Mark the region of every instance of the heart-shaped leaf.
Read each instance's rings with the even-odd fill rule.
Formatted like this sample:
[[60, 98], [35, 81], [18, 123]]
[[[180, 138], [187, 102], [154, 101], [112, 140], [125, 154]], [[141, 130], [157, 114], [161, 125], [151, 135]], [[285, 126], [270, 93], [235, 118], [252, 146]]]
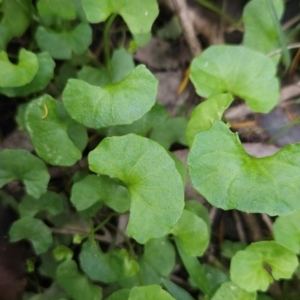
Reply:
[[72, 57], [72, 53], [78, 54], [82, 54], [88, 48], [92, 41], [92, 31], [90, 25], [83, 23], [79, 23], [76, 27], [69, 31], [57, 32], [51, 29], [41, 26], [38, 27], [35, 35], [39, 48], [44, 51], [48, 51], [53, 58], [58, 59], [69, 59]]
[[151, 31], [151, 27], [158, 14], [158, 6], [156, 0], [145, 0], [141, 2], [140, 0], [122, 1], [124, 0], [82, 0], [83, 7], [86, 14], [87, 18], [90, 23], [97, 23], [105, 21], [111, 14], [116, 13], [121, 15], [128, 26], [130, 30], [133, 34], [137, 34], [146, 33]]
[[28, 239], [32, 244], [35, 250], [36, 254], [40, 254], [46, 252], [52, 244], [52, 235], [50, 230], [41, 220], [30, 217], [24, 217], [14, 222], [11, 227], [9, 233], [9, 237], [11, 242], [15, 242], [24, 239]]
[[74, 20], [76, 17], [76, 7], [73, 2], [72, 0], [51, 0], [51, 2], [50, 2], [46, 0], [39, 0], [37, 4], [37, 6], [39, 13], [41, 17], [48, 17], [57, 16], [64, 19], [69, 20]]
[[125, 78], [121, 82], [105, 86], [103, 88], [89, 85], [88, 83], [75, 79], [70, 79], [63, 93], [63, 101], [67, 110], [74, 119], [80, 123], [88, 127], [95, 128], [107, 127], [124, 124], [129, 124], [142, 117], [145, 113], [149, 111], [156, 101], [156, 94], [158, 81], [142, 64], [136, 68]]
[[87, 143], [87, 136], [86, 129], [81, 125], [72, 120], [68, 115], [64, 108], [62, 103], [55, 100], [50, 95], [45, 95], [35, 100], [31, 101], [27, 107], [25, 116], [26, 128], [29, 133], [32, 142], [39, 156], [49, 163], [54, 165], [67, 166], [71, 166], [78, 160], [81, 158], [81, 152], [85, 147]]
[[130, 294], [130, 289], [122, 289], [120, 290], [119, 290], [110, 295], [106, 300], [127, 300]]
[[298, 179], [300, 176], [300, 162], [298, 155], [300, 148], [300, 144], [291, 145], [287, 146], [275, 154], [271, 156], [260, 158], [252, 157], [246, 153], [237, 135], [232, 133], [224, 123], [220, 121], [215, 121], [213, 125], [209, 130], [200, 132], [196, 134], [188, 159], [189, 170], [192, 183], [196, 190], [200, 193], [213, 205], [221, 208], [225, 210], [232, 209], [237, 209], [248, 212], [254, 212], [266, 213], [270, 215], [282, 215], [287, 214], [300, 208], [299, 196], [300, 190], [298, 183]]
[[231, 94], [221, 94], [212, 96], [200, 104], [193, 110], [186, 128], [185, 134], [189, 147], [191, 147], [194, 139], [195, 134], [200, 131], [204, 131], [209, 129], [212, 125], [215, 120], [221, 120], [224, 112], [232, 102], [233, 98]]
[[274, 224], [273, 231], [274, 237], [276, 241], [277, 242], [292, 250], [294, 252], [298, 254], [300, 253], [300, 225], [299, 221], [300, 215], [300, 211], [297, 211], [287, 216], [282, 216], [277, 218]]
[[212, 298], [212, 300], [222, 300], [226, 299], [235, 300], [256, 300], [256, 296], [257, 296], [255, 292], [248, 292], [244, 290], [232, 282], [224, 282], [216, 292]]
[[37, 56], [33, 53], [22, 48], [19, 54], [18, 64], [11, 63], [6, 52], [0, 52], [0, 87], [4, 88], [11, 87], [19, 87], [24, 85], [32, 81], [37, 72], [39, 68], [39, 64]]
[[267, 113], [275, 106], [279, 99], [279, 85], [278, 81], [275, 77], [276, 73], [276, 69], [274, 64], [270, 58], [253, 50], [240, 46], [219, 45], [210, 47], [193, 60], [191, 67], [191, 79], [199, 95], [207, 98], [217, 94], [230, 93], [235, 96], [238, 96], [245, 100], [248, 106], [254, 111]]
[[129, 296], [128, 300], [151, 300], [155, 299], [164, 300], [176, 300], [171, 295], [164, 290], [158, 285], [150, 285], [148, 286], [144, 286], [136, 287], [132, 288]]
[[25, 150], [18, 149], [18, 150], [11, 149], [7, 149], [0, 152], [0, 187], [4, 186], [7, 183], [16, 180], [22, 180], [26, 188], [27, 193], [33, 197], [38, 198], [46, 192], [50, 176], [47, 170], [46, 166], [42, 160], [33, 155], [29, 152]]
[[[265, 291], [273, 281], [273, 277], [275, 280], [291, 278], [298, 265], [298, 260], [296, 254], [292, 251], [281, 245], [273, 241], [264, 241], [262, 242], [253, 243], [242, 251], [238, 251], [232, 259], [231, 263], [230, 272], [232, 281], [245, 290], [249, 292], [253, 292], [259, 290]], [[271, 268], [270, 273], [266, 268]]]
[[90, 169], [97, 173], [120, 179], [127, 187], [131, 195], [130, 219], [127, 228], [127, 233], [140, 243], [144, 243], [153, 238], [158, 238], [167, 234], [172, 227], [178, 220], [182, 212], [184, 204], [183, 197], [183, 184], [174, 162], [169, 155], [162, 147], [152, 140], [131, 134], [121, 137], [117, 137], [105, 138], [94, 150], [89, 153], [88, 159]]
[[22, 96], [26, 96], [33, 93], [37, 92], [45, 88], [52, 78], [53, 78], [54, 74], [55, 63], [51, 57], [47, 52], [37, 54], [37, 56], [39, 67], [38, 71], [30, 82], [22, 86], [13, 88], [0, 88], [0, 93], [10, 97]]

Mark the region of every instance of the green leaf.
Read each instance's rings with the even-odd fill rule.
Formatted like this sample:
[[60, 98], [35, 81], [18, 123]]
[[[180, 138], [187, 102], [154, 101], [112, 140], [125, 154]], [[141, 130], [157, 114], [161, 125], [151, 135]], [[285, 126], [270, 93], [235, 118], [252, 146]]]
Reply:
[[247, 105], [254, 111], [267, 113], [276, 105], [279, 99], [279, 85], [278, 81], [275, 77], [276, 71], [275, 65], [269, 57], [242, 46], [219, 45], [210, 47], [193, 60], [191, 67], [191, 79], [199, 95], [207, 98], [217, 94], [230, 93], [235, 96], [238, 96], [246, 101]]
[[104, 68], [96, 68], [84, 65], [77, 75], [79, 79], [86, 82], [91, 85], [95, 86], [99, 86], [101, 87], [106, 85], [109, 84], [109, 78], [107, 72], [108, 71]]
[[51, 29], [40, 26], [37, 29], [35, 36], [39, 47], [44, 51], [48, 51], [53, 58], [58, 59], [69, 59], [72, 57], [72, 53], [81, 54], [88, 48], [92, 41], [92, 32], [91, 28], [88, 24], [80, 23], [75, 28], [70, 31], [57, 32]]
[[[243, 44], [247, 47], [264, 54], [268, 54], [272, 51], [281, 47], [277, 32], [272, 18], [271, 12], [268, 5], [267, 0], [253, 0], [248, 2], [244, 8], [243, 15], [243, 21], [245, 28], [245, 33], [243, 39]], [[278, 19], [281, 19], [284, 9], [284, 5], [282, 0], [272, 0], [275, 8]], [[277, 62], [279, 57], [276, 58]]]
[[156, 0], [146, 0], [142, 1], [136, 0], [127, 1], [119, 0], [83, 0], [82, 2], [84, 11], [85, 11], [87, 18], [90, 23], [97, 23], [105, 21], [111, 14], [115, 13], [120, 14], [128, 26], [131, 32], [134, 34], [146, 33], [151, 31], [151, 27], [154, 21], [158, 15], [158, 6]]
[[254, 292], [248, 292], [231, 282], [226, 282], [221, 285], [221, 286], [217, 291], [212, 298], [212, 300], [222, 300], [226, 299], [235, 300], [256, 300], [256, 293]]
[[50, 95], [45, 95], [30, 102], [27, 108], [25, 117], [26, 123], [26, 128], [29, 133], [32, 142], [38, 155], [50, 164], [64, 166], [71, 166], [78, 160], [81, 158], [81, 152], [85, 147], [87, 143], [87, 136], [86, 129], [81, 125], [72, 120], [68, 115], [64, 108], [62, 103], [55, 100]]
[[105, 176], [88, 175], [80, 181], [74, 184], [72, 188], [71, 197], [71, 201], [78, 211], [84, 210], [99, 202], [102, 202], [116, 211], [122, 213], [128, 210], [130, 206], [130, 195], [128, 191], [124, 186], [120, 185], [117, 181]]
[[117, 137], [105, 138], [94, 150], [89, 153], [88, 159], [90, 169], [97, 173], [120, 179], [127, 187], [131, 195], [130, 219], [127, 228], [127, 233], [140, 243], [144, 243], [153, 238], [158, 238], [167, 234], [172, 227], [178, 220], [181, 214], [184, 205], [183, 186], [182, 181], [173, 161], [168, 154], [162, 147], [152, 140], [131, 134], [121, 137]]
[[[273, 241], [264, 241], [262, 242], [253, 243], [244, 250], [236, 253], [231, 262], [230, 272], [232, 281], [242, 288], [249, 292], [260, 290], [265, 291], [273, 281], [273, 279], [277, 280], [282, 279], [290, 279], [298, 265], [298, 260], [295, 253], [283, 246]], [[269, 268], [271, 272], [267, 272]]]
[[193, 110], [186, 128], [185, 134], [189, 147], [191, 147], [196, 133], [207, 130], [210, 128], [215, 120], [221, 120], [224, 112], [226, 110], [233, 100], [232, 94], [218, 94], [211, 97], [201, 103]]
[[13, 36], [13, 35], [10, 30], [6, 27], [4, 25], [0, 24], [0, 51], [5, 51], [7, 47], [7, 45]]
[[171, 230], [170, 233], [174, 234], [176, 239], [178, 239], [184, 249], [185, 253], [190, 256], [201, 256], [207, 248], [209, 241], [209, 236], [207, 226], [205, 222], [195, 214], [187, 210], [183, 210], [183, 212], [179, 220]]
[[38, 71], [30, 82], [22, 86], [13, 88], [0, 88], [0, 93], [1, 93], [9, 97], [24, 96], [43, 90], [48, 84], [53, 77], [54, 73], [55, 63], [49, 54], [45, 52], [37, 54], [37, 56], [39, 67]]
[[119, 290], [110, 295], [106, 300], [128, 300], [128, 298], [130, 294], [130, 289], [121, 289], [123, 290]]
[[247, 212], [255, 212], [266, 213], [270, 215], [282, 215], [287, 214], [300, 208], [299, 195], [300, 189], [297, 179], [300, 175], [300, 161], [297, 157], [299, 152], [300, 144], [290, 145], [285, 147], [274, 155], [261, 158], [252, 157], [246, 153], [239, 139], [237, 134], [232, 133], [223, 122], [215, 121], [213, 125], [209, 130], [197, 133], [194, 140], [188, 159], [189, 170], [192, 183], [196, 190], [200, 193], [213, 205], [221, 208], [225, 210], [232, 209], [236, 209]]
[[21, 218], [24, 217], [34, 217], [38, 212], [42, 211], [46, 211], [53, 215], [57, 215], [63, 211], [63, 202], [61, 197], [57, 194], [53, 192], [49, 191], [48, 192], [44, 194], [39, 198], [41, 199], [36, 199], [28, 195], [25, 195], [20, 203], [18, 208]]
[[172, 296], [162, 289], [160, 286], [156, 285], [148, 285], [150, 286], [133, 287], [131, 291], [128, 300], [151, 300], [155, 299], [164, 300], [176, 300]]
[[73, 251], [68, 247], [67, 247], [64, 245], [60, 245], [56, 247], [55, 248], [53, 251], [53, 256], [54, 256], [56, 260], [71, 259], [72, 259], [73, 255]]
[[133, 275], [137, 272], [139, 268], [138, 263], [130, 258], [126, 250], [124, 249], [117, 251], [111, 251], [107, 253], [103, 253], [98, 244], [95, 241], [89, 240], [83, 244], [79, 257], [81, 269], [93, 280], [108, 283], [116, 282], [125, 277], [129, 277]]
[[26, 188], [27, 193], [33, 197], [38, 198], [47, 191], [48, 181], [49, 183], [50, 176], [45, 165], [43, 161], [25, 150], [20, 149], [16, 150], [12, 149], [7, 149], [0, 152], [0, 187], [4, 186], [7, 183], [16, 180], [22, 180]]
[[6, 52], [0, 52], [0, 88], [15, 87], [19, 87], [24, 85], [32, 81], [37, 72], [39, 68], [39, 64], [38, 60], [37, 55], [31, 52], [21, 48], [19, 55], [18, 64], [11, 63]]
[[76, 7], [73, 2], [72, 0], [50, 0], [52, 1], [44, 0], [39, 0], [37, 4], [37, 6], [40, 16], [44, 17], [55, 16], [68, 20], [74, 20], [76, 17]]
[[102, 290], [100, 287], [90, 283], [87, 277], [78, 271], [78, 268], [76, 262], [72, 260], [66, 260], [58, 266], [56, 273], [56, 279], [58, 283], [68, 295], [72, 297], [73, 300], [80, 300], [84, 299], [93, 300], [97, 300], [102, 299]]
[[276, 242], [288, 248], [294, 252], [298, 254], [300, 253], [300, 225], [299, 223], [300, 211], [297, 211], [287, 216], [278, 217], [275, 222], [273, 226], [273, 231], [274, 237]]
[[159, 124], [155, 126], [150, 136], [150, 138], [161, 144], [164, 148], [168, 150], [174, 142], [177, 142], [182, 144], [183, 145], [187, 145], [187, 142], [185, 136], [185, 132], [187, 124], [187, 120], [185, 118], [181, 117], [178, 117], [174, 118], [170, 118], [163, 123]]
[[162, 281], [164, 285], [170, 294], [177, 300], [194, 300], [194, 298], [187, 292], [182, 288], [174, 283], [166, 279], [162, 279]]
[[63, 100], [66, 108], [72, 117], [80, 123], [92, 128], [98, 128], [124, 124], [129, 124], [142, 117], [145, 113], [149, 111], [156, 101], [157, 84], [157, 80], [142, 64], [136, 68], [124, 79], [121, 82], [105, 86], [104, 88], [92, 86], [85, 82], [75, 79], [70, 79], [63, 93]]
[[13, 35], [18, 37], [23, 35], [29, 26], [31, 22], [34, 9], [32, 5], [31, 0], [22, 0], [21, 2], [18, 0], [3, 0], [1, 5], [1, 9], [4, 15], [2, 19], [1, 23], [12, 32]]
[[227, 257], [225, 258], [231, 259], [238, 251], [243, 250], [247, 247], [247, 244], [244, 242], [234, 242], [227, 240], [225, 240], [221, 245], [221, 252], [222, 256]]
[[30, 217], [24, 217], [14, 222], [11, 227], [9, 233], [9, 237], [11, 242], [15, 242], [24, 239], [28, 239], [32, 244], [36, 254], [40, 254], [46, 252], [52, 244], [52, 235], [50, 230], [41, 220]]
[[185, 186], [186, 182], [186, 174], [187, 172], [186, 167], [180, 159], [172, 152], [168, 152], [168, 153], [172, 159], [173, 159], [177, 170], [180, 175], [184, 186]]
[[56, 285], [58, 284], [53, 283], [49, 288], [45, 289], [43, 293], [37, 294], [32, 297], [31, 297], [27, 300], [62, 300], [66, 295], [61, 289], [61, 288]]

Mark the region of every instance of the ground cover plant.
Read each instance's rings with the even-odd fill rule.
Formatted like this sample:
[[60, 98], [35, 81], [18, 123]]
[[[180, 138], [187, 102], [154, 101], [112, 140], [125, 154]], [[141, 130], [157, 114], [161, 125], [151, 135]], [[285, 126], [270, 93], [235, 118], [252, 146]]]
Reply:
[[[181, 15], [185, 9], [176, 0], [179, 33], [175, 39], [184, 34], [193, 56], [187, 73], [198, 96], [205, 99], [195, 106], [187, 118], [183, 113], [170, 117], [165, 106], [157, 102], [158, 80], [147, 66], [134, 60], [133, 53], [149, 43], [154, 33], [153, 27], [161, 9], [156, 0], [68, 0], [36, 1], [0, 0], [0, 95], [5, 103], [13, 103], [16, 108], [15, 120], [19, 131], [30, 139], [30, 150], [8, 147], [0, 151], [0, 198], [2, 207], [16, 213], [7, 233], [9, 242], [5, 242], [0, 253], [0, 280], [0, 299], [52, 300], [141, 299], [181, 300], [202, 299], [234, 299], [238, 300], [265, 299], [299, 299], [299, 245], [300, 143], [287, 145], [274, 154], [258, 158], [247, 153], [239, 136], [225, 116], [226, 110], [244, 101], [251, 112], [268, 114], [278, 104], [280, 97], [280, 78], [284, 77], [291, 63], [290, 45], [298, 30], [287, 33], [280, 24], [286, 2], [279, 0], [250, 0], [244, 8], [241, 20], [236, 22], [213, 2], [198, 0], [201, 5], [229, 22], [235, 29], [244, 31], [242, 43], [209, 45], [203, 50], [192, 39]], [[207, 209], [232, 210], [273, 217], [274, 225], [269, 237], [247, 243], [240, 241], [221, 241], [219, 255], [210, 255], [214, 232]], [[13, 249], [19, 254], [26, 249], [22, 259], [26, 275], [22, 276], [3, 259], [14, 260], [13, 256], [5, 256], [5, 249]], [[189, 151], [186, 167], [172, 151], [175, 142]], [[201, 201], [185, 197], [185, 185], [190, 181], [197, 192], [206, 199]], [[112, 40], [112, 34], [118, 37], [115, 44]], [[275, 294], [274, 287], [281, 290]]]

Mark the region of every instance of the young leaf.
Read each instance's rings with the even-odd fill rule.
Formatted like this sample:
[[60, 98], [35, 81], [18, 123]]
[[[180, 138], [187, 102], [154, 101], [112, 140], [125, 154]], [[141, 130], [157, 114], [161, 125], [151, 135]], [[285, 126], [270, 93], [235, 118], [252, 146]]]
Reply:
[[70, 248], [65, 246], [66, 245], [60, 245], [56, 247], [55, 248], [53, 251], [53, 256], [54, 256], [56, 260], [71, 259], [72, 259], [74, 253], [73, 252]]
[[135, 34], [146, 33], [151, 31], [151, 27], [158, 14], [158, 6], [156, 0], [145, 0], [141, 2], [140, 0], [123, 1], [121, 0], [83, 0], [82, 2], [84, 11], [85, 11], [87, 18], [90, 23], [97, 23], [105, 21], [111, 14], [116, 13], [121, 15], [132, 33]]
[[37, 4], [37, 6], [40, 16], [44, 17], [55, 16], [68, 20], [74, 20], [76, 17], [76, 7], [73, 2], [72, 0], [51, 0], [51, 2], [50, 2], [46, 0], [39, 0]]
[[129, 209], [130, 205], [130, 195], [128, 191], [124, 186], [120, 185], [117, 181], [105, 176], [88, 175], [80, 181], [74, 184], [72, 188], [71, 197], [71, 201], [78, 211], [81, 211], [86, 209], [98, 202], [102, 202], [116, 211], [122, 213]]
[[70, 31], [57, 32], [51, 29], [41, 26], [38, 27], [35, 36], [39, 47], [44, 51], [48, 51], [53, 58], [58, 59], [71, 59], [73, 53], [78, 54], [82, 54], [88, 48], [92, 41], [92, 32], [91, 28], [88, 24], [80, 23], [75, 28]]
[[15, 87], [19, 87], [24, 85], [32, 81], [37, 72], [39, 68], [39, 64], [38, 60], [37, 55], [31, 52], [21, 48], [19, 55], [18, 64], [11, 63], [6, 52], [0, 52], [0, 87], [2, 88]]
[[9, 237], [11, 242], [15, 242], [24, 239], [28, 239], [32, 244], [36, 254], [40, 254], [46, 252], [52, 244], [52, 235], [50, 230], [41, 220], [30, 217], [24, 217], [14, 222], [11, 227], [9, 233]]
[[200, 132], [196, 134], [188, 159], [189, 169], [192, 183], [196, 190], [200, 193], [213, 205], [221, 208], [225, 210], [232, 209], [237, 209], [248, 212], [254, 212], [266, 213], [270, 215], [282, 215], [287, 214], [300, 208], [299, 196], [300, 188], [297, 182], [297, 178], [300, 177], [300, 160], [296, 158], [300, 148], [300, 144], [291, 145], [287, 146], [272, 156], [260, 158], [256, 158], [251, 156], [246, 153], [237, 135], [231, 132], [223, 122], [215, 121], [213, 125], [209, 130]]
[[273, 232], [275, 240], [275, 241], [291, 250], [296, 253], [299, 254], [300, 250], [300, 222], [299, 224], [300, 211], [297, 211], [287, 216], [278, 217], [275, 222], [273, 228]]
[[102, 299], [102, 290], [100, 287], [90, 283], [87, 277], [78, 271], [78, 268], [76, 262], [72, 260], [66, 260], [58, 266], [56, 273], [56, 279], [58, 283], [63, 289], [67, 294], [71, 296], [73, 300], [80, 300], [84, 299], [93, 300], [97, 300]]
[[254, 292], [248, 292], [239, 287], [232, 282], [224, 282], [217, 291], [212, 298], [212, 300], [222, 300], [226, 299], [235, 300], [256, 300], [256, 293]]
[[165, 287], [172, 296], [177, 300], [194, 300], [194, 299], [189, 293], [179, 286], [172, 282], [166, 279], [162, 279], [162, 281]]
[[239, 96], [245, 100], [247, 104], [253, 111], [267, 113], [276, 105], [279, 99], [279, 85], [278, 81], [275, 77], [276, 71], [275, 65], [269, 57], [242, 46], [219, 45], [210, 47], [193, 60], [191, 67], [191, 79], [199, 95], [207, 98], [217, 94], [230, 93], [235, 96]]
[[38, 212], [42, 211], [46, 211], [53, 215], [57, 215], [63, 211], [63, 202], [61, 197], [57, 194], [53, 192], [49, 191], [48, 192], [44, 194], [39, 198], [41, 199], [36, 199], [28, 195], [25, 195], [22, 200], [18, 207], [19, 212], [21, 217], [28, 217], [26, 216], [34, 217]]
[[187, 124], [187, 120], [185, 118], [181, 117], [177, 117], [175, 118], [170, 118], [166, 120], [166, 122], [159, 124], [155, 126], [150, 136], [150, 138], [162, 145], [166, 150], [168, 150], [174, 142], [178, 142], [182, 144], [183, 145], [187, 145], [187, 142], [184, 134], [186, 129]]
[[47, 52], [37, 54], [37, 56], [39, 67], [38, 71], [30, 82], [22, 86], [13, 88], [0, 88], [0, 93], [1, 93], [9, 97], [24, 96], [37, 92], [45, 88], [52, 78], [53, 78], [54, 74], [55, 63], [51, 57]]
[[127, 233], [140, 243], [144, 243], [153, 238], [158, 238], [167, 234], [172, 227], [178, 220], [182, 212], [184, 204], [183, 197], [184, 191], [182, 181], [173, 161], [168, 154], [162, 147], [152, 140], [131, 134], [121, 137], [117, 137], [105, 138], [94, 150], [89, 153], [88, 159], [90, 169], [97, 173], [120, 179], [127, 187], [131, 195], [130, 219], [127, 228]]
[[87, 136], [86, 129], [81, 125], [72, 120], [68, 115], [64, 108], [62, 103], [55, 100], [50, 95], [45, 95], [30, 102], [27, 108], [25, 117], [26, 123], [26, 128], [29, 133], [32, 142], [39, 156], [49, 163], [54, 165], [67, 166], [71, 166], [78, 160], [81, 158], [81, 152], [85, 147], [87, 143]]
[[129, 124], [142, 117], [145, 113], [149, 111], [156, 101], [157, 84], [157, 80], [142, 64], [133, 70], [127, 77], [120, 82], [102, 87], [92, 86], [85, 82], [75, 79], [70, 79], [62, 95], [65, 106], [68, 111], [73, 118], [80, 123], [92, 128], [98, 128], [125, 124]]
[[175, 237], [182, 245], [186, 254], [190, 256], [201, 256], [204, 252], [208, 245], [209, 241], [209, 236], [207, 226], [205, 222], [195, 214], [187, 210], [183, 210], [183, 212], [179, 220], [171, 230], [170, 233], [174, 233]]
[[130, 289], [123, 289], [119, 290], [110, 295], [106, 300], [128, 300], [128, 298], [130, 294]]
[[28, 194], [36, 198], [38, 198], [46, 192], [50, 176], [47, 170], [46, 166], [42, 160], [33, 155], [29, 152], [25, 150], [18, 149], [18, 150], [11, 149], [7, 149], [0, 152], [0, 187], [4, 186], [7, 183], [16, 180], [22, 180], [26, 188]]
[[196, 133], [202, 131], [208, 130], [212, 125], [215, 120], [221, 120], [224, 112], [226, 110], [233, 100], [232, 94], [218, 94], [211, 97], [201, 103], [193, 110], [186, 128], [185, 134], [189, 147], [191, 147]]
[[[243, 251], [238, 251], [232, 259], [231, 263], [230, 272], [232, 281], [245, 290], [249, 292], [253, 292], [259, 290], [266, 291], [269, 285], [269, 284], [273, 282], [273, 278], [277, 280], [285, 278], [287, 279], [292, 277], [293, 273], [298, 265], [298, 260], [295, 253], [283, 246], [273, 241], [265, 241], [261, 242], [257, 242], [250, 245]], [[271, 268], [270, 272], [264, 267]]]
[[146, 286], [136, 287], [132, 288], [129, 296], [128, 300], [151, 300], [155, 299], [164, 300], [176, 300], [172, 296], [162, 289], [160, 286], [156, 285], [148, 285], [150, 286]]
[[79, 257], [80, 261], [80, 265], [82, 269], [91, 279], [106, 283], [110, 283], [118, 281], [125, 277], [129, 277], [133, 275], [138, 271], [139, 267], [137, 262], [131, 259], [125, 249], [118, 251], [111, 251], [105, 254], [101, 250], [99, 246], [96, 242], [91, 240], [87, 240], [83, 245]]

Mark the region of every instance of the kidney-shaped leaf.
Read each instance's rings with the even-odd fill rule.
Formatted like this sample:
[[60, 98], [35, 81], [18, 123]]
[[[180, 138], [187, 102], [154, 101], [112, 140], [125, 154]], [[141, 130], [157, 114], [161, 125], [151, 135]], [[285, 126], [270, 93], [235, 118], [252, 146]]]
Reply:
[[[260, 290], [264, 291], [268, 288], [269, 284], [273, 282], [273, 277], [275, 280], [282, 279], [286, 279], [291, 278], [298, 265], [298, 260], [296, 254], [292, 251], [281, 245], [273, 241], [264, 241], [252, 244], [242, 251], [238, 251], [232, 259], [231, 263], [230, 272], [232, 281], [245, 290], [249, 292]], [[271, 268], [270, 272], [265, 268]]]
[[17, 87], [22, 86], [30, 82], [31, 82], [38, 70], [39, 66], [37, 55], [22, 48], [19, 54], [18, 64], [11, 63], [6, 52], [0, 52], [0, 87], [4, 88], [9, 87]]
[[27, 107], [25, 116], [26, 128], [29, 133], [32, 142], [39, 156], [49, 163], [54, 165], [67, 166], [71, 166], [78, 160], [81, 158], [81, 151], [85, 148], [87, 141], [87, 136], [86, 129], [81, 125], [77, 123], [69, 117], [63, 106], [63, 104], [55, 100], [50, 95], [45, 95], [35, 100], [31, 101]]
[[28, 239], [32, 244], [35, 250], [36, 254], [40, 254], [46, 252], [52, 244], [52, 235], [50, 230], [41, 220], [30, 217], [24, 217], [14, 222], [11, 227], [9, 232], [10, 242], [14, 242], [18, 241], [22, 239]]
[[142, 0], [144, 1], [136, 0], [125, 1], [121, 0], [83, 0], [82, 2], [84, 10], [87, 16], [88, 21], [92, 23], [97, 23], [105, 21], [111, 14], [116, 13], [121, 15], [128, 26], [130, 30], [133, 34], [137, 34], [146, 33], [151, 31], [151, 27], [158, 14], [158, 6], [156, 0]]
[[142, 64], [131, 72], [128, 76], [118, 83], [113, 84], [100, 87], [92, 86], [85, 82], [77, 79], [70, 79], [63, 93], [63, 101], [67, 110], [74, 119], [80, 123], [88, 127], [95, 128], [107, 127], [124, 124], [129, 124], [142, 117], [145, 113], [149, 111], [156, 101], [157, 84], [157, 80]]
[[226, 210], [231, 209], [237, 209], [248, 212], [254, 212], [266, 213], [270, 215], [282, 215], [287, 214], [300, 208], [299, 196], [300, 190], [298, 179], [300, 176], [300, 159], [299, 155], [300, 148], [300, 144], [291, 145], [287, 146], [275, 154], [271, 156], [260, 158], [252, 157], [246, 153], [237, 135], [231, 132], [223, 122], [219, 121], [215, 121], [213, 125], [209, 130], [200, 132], [196, 134], [188, 159], [189, 170], [192, 183], [196, 190], [200, 193], [213, 205]]
[[28, 194], [36, 198], [38, 198], [46, 192], [50, 176], [47, 170], [46, 166], [43, 161], [29, 152], [25, 150], [19, 149], [7, 149], [0, 152], [0, 187], [4, 186], [7, 183], [16, 180], [22, 180], [25, 186]]
[[300, 253], [300, 221], [299, 223], [300, 217], [300, 211], [297, 211], [287, 216], [282, 216], [277, 218], [274, 224], [273, 231], [275, 240], [280, 244], [281, 244], [290, 249], [294, 252], [298, 254]]
[[278, 81], [275, 77], [276, 71], [275, 65], [269, 57], [242, 46], [219, 45], [210, 47], [193, 60], [191, 67], [191, 79], [199, 95], [205, 97], [209, 97], [216, 94], [227, 93], [240, 97], [245, 100], [247, 104], [253, 111], [264, 112], [268, 112], [275, 106], [279, 99], [279, 85]]
[[114, 180], [106, 176], [88, 175], [80, 181], [74, 184], [72, 188], [71, 201], [78, 211], [84, 210], [99, 202], [102, 202], [116, 211], [122, 213], [129, 209], [130, 205], [130, 195], [127, 189], [123, 186], [119, 184]]
[[37, 92], [45, 88], [46, 86], [54, 76], [54, 71], [55, 63], [49, 54], [49, 53], [46, 52], [37, 54], [38, 61], [39, 65], [39, 68], [33, 79], [27, 84], [19, 87], [11, 88], [0, 88], [0, 93], [10, 97], [22, 96], [26, 96], [35, 92]]
[[186, 137], [189, 147], [191, 147], [196, 133], [201, 131], [208, 130], [212, 125], [215, 120], [221, 120], [224, 112], [232, 102], [233, 98], [231, 94], [217, 94], [219, 95], [212, 96], [205, 101], [199, 104], [193, 111], [190, 117], [190, 119], [187, 125], [185, 133]]
[[150, 286], [133, 287], [131, 291], [128, 300], [151, 300], [155, 299], [164, 300], [176, 300], [171, 295], [164, 290], [158, 285], [148, 285]]
[[91, 300], [97, 300], [102, 299], [102, 289], [98, 286], [91, 283], [85, 275], [79, 272], [76, 262], [72, 260], [66, 260], [58, 266], [56, 273], [56, 279], [58, 283], [67, 294], [73, 298], [71, 299], [78, 300], [86, 299]]
[[49, 1], [45, 0], [39, 0], [37, 4], [38, 12], [39, 10], [39, 15], [43, 17], [48, 17], [57, 16], [64, 19], [70, 20], [74, 20], [76, 17], [76, 7], [73, 2], [72, 0], [53, 0]]
[[88, 157], [89, 165], [90, 169], [97, 173], [120, 179], [126, 185], [130, 192], [131, 196], [130, 218], [126, 232], [140, 243], [144, 243], [153, 238], [158, 238], [164, 236], [178, 220], [182, 212], [184, 204], [183, 195], [183, 185], [180, 175], [176, 169], [174, 161], [162, 147], [155, 142], [143, 137], [132, 134], [126, 135], [127, 136], [106, 138], [99, 144], [95, 150], [91, 151]]

